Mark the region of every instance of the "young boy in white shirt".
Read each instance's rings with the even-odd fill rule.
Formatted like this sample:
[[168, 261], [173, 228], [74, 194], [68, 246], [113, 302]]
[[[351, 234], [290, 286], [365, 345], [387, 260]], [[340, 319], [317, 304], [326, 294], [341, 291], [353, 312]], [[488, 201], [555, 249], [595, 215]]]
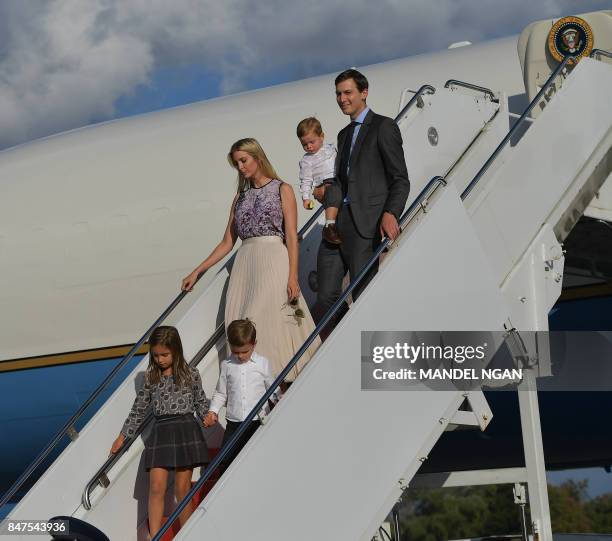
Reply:
[[331, 144], [324, 144], [324, 134], [319, 120], [313, 117], [308, 117], [299, 122], [296, 132], [305, 153], [299, 164], [300, 189], [304, 208], [310, 210], [314, 209], [313, 191], [325, 184], [325, 189], [322, 202], [325, 209], [325, 226], [322, 233], [324, 240], [332, 244], [340, 244], [341, 240], [336, 227], [336, 219], [339, 207], [342, 203], [342, 194], [340, 188], [333, 182], [335, 175], [335, 162], [337, 154], [335, 147]]
[[[221, 363], [220, 376], [207, 413], [203, 421], [206, 427], [213, 426], [218, 420], [218, 413], [222, 407], [226, 406], [226, 427], [222, 447], [227, 443], [250, 412], [274, 381], [268, 360], [254, 351], [256, 344], [256, 330], [254, 324], [248, 319], [232, 321], [227, 329], [227, 338], [232, 355]], [[269, 407], [267, 403], [258, 414], [258, 418], [251, 421], [250, 425], [229, 454], [222, 462], [221, 469], [225, 470], [261, 424], [261, 418], [269, 413]], [[273, 402], [279, 400], [276, 391], [273, 395]]]

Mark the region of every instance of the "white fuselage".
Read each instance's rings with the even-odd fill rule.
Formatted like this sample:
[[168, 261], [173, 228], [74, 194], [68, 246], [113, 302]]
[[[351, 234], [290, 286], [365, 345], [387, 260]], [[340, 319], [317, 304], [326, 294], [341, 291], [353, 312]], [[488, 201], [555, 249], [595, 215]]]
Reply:
[[[180, 279], [195, 267], [219, 241], [227, 222], [229, 206], [236, 189], [236, 174], [225, 159], [230, 145], [241, 137], [257, 137], [283, 180], [297, 185], [297, 164], [303, 152], [294, 132], [297, 122], [312, 114], [321, 119], [328, 142], [335, 142], [335, 135], [347, 122], [334, 100], [334, 73], [318, 77], [93, 126], [42, 139], [0, 152], [0, 301], [4, 318], [0, 330], [0, 361], [134, 343], [178, 292]], [[517, 37], [510, 38], [397, 60], [360, 68], [370, 80], [368, 103], [374, 111], [390, 116], [397, 114], [402, 91], [428, 84], [441, 88], [448, 79], [458, 79], [507, 93], [510, 109], [517, 111], [525, 104], [524, 87], [517, 51]], [[300, 222], [307, 220], [307, 211], [301, 211]]]

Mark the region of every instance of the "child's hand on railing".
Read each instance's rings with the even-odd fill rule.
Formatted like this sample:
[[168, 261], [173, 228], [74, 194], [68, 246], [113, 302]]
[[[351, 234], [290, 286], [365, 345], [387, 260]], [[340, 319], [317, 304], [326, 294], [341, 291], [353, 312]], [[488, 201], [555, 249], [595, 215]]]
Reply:
[[113, 444], [110, 451], [111, 454], [116, 454], [120, 449], [123, 445], [125, 441], [125, 436], [122, 434], [120, 434], [113, 443]]

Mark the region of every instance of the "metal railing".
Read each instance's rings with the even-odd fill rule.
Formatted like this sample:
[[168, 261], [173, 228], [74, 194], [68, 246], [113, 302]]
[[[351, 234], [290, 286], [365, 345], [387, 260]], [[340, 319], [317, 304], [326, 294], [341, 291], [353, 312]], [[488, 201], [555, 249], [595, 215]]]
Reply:
[[[514, 124], [505, 137], [491, 155], [465, 189], [461, 195], [461, 199], [465, 200], [469, 194], [499, 155], [500, 153], [517, 132], [520, 125], [526, 121], [532, 122], [534, 120], [528, 117], [534, 107], [541, 99], [557, 77], [565, 72], [568, 64], [577, 63], [578, 58], [574, 56], [567, 56], [552, 73], [547, 80], [538, 93], [529, 104], [522, 114]], [[595, 49], [591, 52], [590, 57], [596, 59], [597, 56], [605, 56], [612, 59], [612, 52], [607, 51], [600, 49]]]
[[401, 122], [409, 110], [416, 104], [420, 107], [423, 107], [423, 102], [421, 96], [426, 94], [430, 95], [435, 93], [436, 89], [432, 86], [427, 84], [420, 87], [419, 89], [414, 95], [406, 104], [394, 119], [397, 124]]
[[[350, 294], [376, 262], [384, 250], [388, 248], [392, 241], [384, 237], [370, 259], [339, 297], [278, 376], [250, 412], [226, 444], [221, 449], [186, 496], [181, 501], [151, 541], [160, 541], [165, 533], [172, 525], [192, 499], [229, 454], [255, 418], [290, 372], [297, 364], [303, 355], [317, 338], [320, 333], [341, 308]], [[399, 221], [400, 231], [404, 229], [420, 211], [424, 211], [427, 206], [427, 199], [441, 186], [445, 186], [446, 182], [444, 178], [437, 176], [431, 179], [412, 204], [402, 215]]]
[[554, 81], [566, 68], [569, 62], [577, 60], [574, 56], [567, 56], [552, 73], [538, 93], [529, 104], [520, 117], [513, 125], [504, 138], [490, 156], [475, 176], [461, 194], [461, 199], [465, 200], [499, 155], [504, 148], [516, 133], [519, 127], [526, 119], [534, 107], [540, 100]]
[[470, 83], [454, 79], [450, 79], [445, 83], [444, 88], [449, 88], [453, 86], [463, 87], [480, 92], [490, 97], [490, 102], [498, 103], [499, 101], [492, 90], [485, 87], [480, 86]]
[[612, 59], [612, 52], [601, 49], [593, 49], [589, 56], [592, 58], [597, 59], [598, 56], [603, 56]]
[[309, 219], [306, 223], [300, 230], [298, 233], [298, 241], [302, 241], [304, 233], [306, 232], [314, 225], [318, 218], [324, 210], [324, 207], [321, 205]]

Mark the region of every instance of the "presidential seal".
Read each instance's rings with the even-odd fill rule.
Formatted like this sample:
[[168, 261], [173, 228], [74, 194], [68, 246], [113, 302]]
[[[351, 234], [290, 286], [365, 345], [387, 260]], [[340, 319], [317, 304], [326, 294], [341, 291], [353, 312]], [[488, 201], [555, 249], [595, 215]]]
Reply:
[[578, 59], [589, 55], [593, 48], [593, 36], [592, 29], [586, 21], [578, 17], [571, 16], [562, 18], [555, 23], [551, 29], [548, 36], [548, 49], [554, 59], [561, 63], [566, 56], [574, 56]]

